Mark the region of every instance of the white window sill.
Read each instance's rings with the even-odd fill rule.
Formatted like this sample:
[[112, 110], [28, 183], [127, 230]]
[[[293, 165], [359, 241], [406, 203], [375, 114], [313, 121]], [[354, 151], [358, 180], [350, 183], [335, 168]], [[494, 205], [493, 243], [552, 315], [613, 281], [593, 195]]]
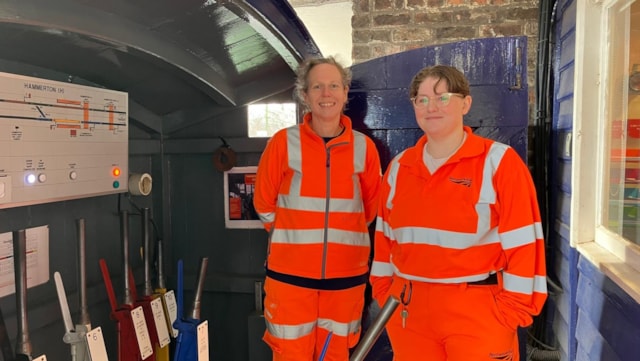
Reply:
[[626, 264], [623, 260], [615, 256], [604, 248], [593, 241], [577, 244], [577, 250], [603, 273], [611, 279], [634, 299], [638, 303], [640, 303], [640, 272]]

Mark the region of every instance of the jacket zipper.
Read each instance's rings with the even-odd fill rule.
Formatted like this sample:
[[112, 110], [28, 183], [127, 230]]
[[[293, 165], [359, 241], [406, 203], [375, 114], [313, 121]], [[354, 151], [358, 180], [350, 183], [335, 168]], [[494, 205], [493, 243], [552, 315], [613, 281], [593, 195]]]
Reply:
[[329, 216], [331, 193], [331, 178], [330, 174], [331, 162], [330, 160], [331, 148], [342, 145], [347, 145], [349, 142], [342, 142], [326, 146], [326, 185], [327, 183], [326, 191], [325, 214], [325, 220], [323, 242], [323, 250], [321, 272], [321, 279], [326, 279], [326, 264], [328, 244], [328, 235], [329, 223], [328, 225]]
[[329, 207], [331, 190], [330, 175], [330, 151], [331, 147], [326, 147], [326, 191], [325, 214], [325, 219], [323, 241], [323, 250], [321, 270], [321, 279], [326, 279], [326, 263], [328, 244], [328, 231]]

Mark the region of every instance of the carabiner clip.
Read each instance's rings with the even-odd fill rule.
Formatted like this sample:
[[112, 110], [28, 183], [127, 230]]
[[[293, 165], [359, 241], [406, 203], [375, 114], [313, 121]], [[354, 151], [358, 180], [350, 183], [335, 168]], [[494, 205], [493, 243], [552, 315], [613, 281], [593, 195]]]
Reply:
[[412, 294], [412, 283], [413, 282], [409, 281], [409, 287], [407, 295], [406, 293], [407, 289], [407, 285], [406, 283], [404, 284], [400, 294], [400, 300], [403, 305], [406, 306], [410, 303]]

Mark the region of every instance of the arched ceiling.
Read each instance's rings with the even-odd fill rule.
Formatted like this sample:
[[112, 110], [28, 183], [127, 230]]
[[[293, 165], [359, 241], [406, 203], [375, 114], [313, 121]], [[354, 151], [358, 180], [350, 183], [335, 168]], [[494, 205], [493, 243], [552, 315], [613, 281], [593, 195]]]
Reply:
[[108, 88], [129, 93], [130, 118], [145, 130], [161, 134], [167, 134], [229, 110], [291, 89], [295, 68], [301, 59], [321, 53], [286, 0], [18, 0], [0, 1], [0, 71]]

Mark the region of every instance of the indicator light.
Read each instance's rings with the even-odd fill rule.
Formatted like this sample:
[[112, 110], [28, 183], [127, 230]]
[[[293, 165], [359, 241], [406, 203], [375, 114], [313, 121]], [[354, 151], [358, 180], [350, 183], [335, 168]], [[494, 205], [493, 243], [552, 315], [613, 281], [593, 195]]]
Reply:
[[120, 176], [121, 172], [120, 168], [116, 168], [118, 167], [114, 168], [113, 168], [112, 172], [113, 176], [117, 177]]
[[28, 174], [25, 179], [28, 184], [34, 184], [36, 181], [36, 176], [33, 174]]
[[119, 188], [120, 184], [120, 182], [118, 181], [114, 181], [113, 184], [113, 188], [115, 188], [115, 189]]

